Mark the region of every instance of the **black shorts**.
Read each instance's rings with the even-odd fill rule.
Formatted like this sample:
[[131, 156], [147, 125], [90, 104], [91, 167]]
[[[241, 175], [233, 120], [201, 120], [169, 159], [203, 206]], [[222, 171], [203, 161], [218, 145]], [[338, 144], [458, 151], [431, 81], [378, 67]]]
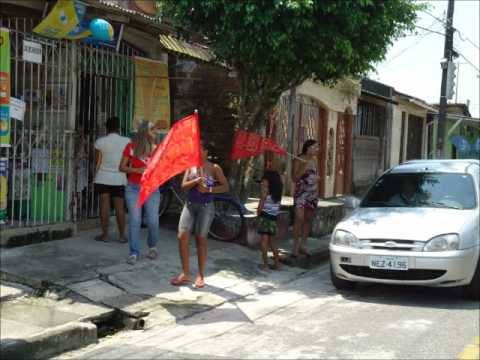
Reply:
[[108, 193], [112, 197], [124, 198], [124, 191], [125, 187], [122, 185], [111, 185], [99, 184], [95, 183], [95, 190], [100, 194], [104, 193]]

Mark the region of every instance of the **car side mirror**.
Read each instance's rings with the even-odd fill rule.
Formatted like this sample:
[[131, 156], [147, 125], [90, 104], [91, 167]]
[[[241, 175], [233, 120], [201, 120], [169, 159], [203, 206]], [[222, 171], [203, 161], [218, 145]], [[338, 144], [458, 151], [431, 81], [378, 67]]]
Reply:
[[346, 196], [344, 202], [344, 206], [349, 209], [355, 209], [359, 207], [361, 202], [361, 199], [357, 197], [353, 196]]

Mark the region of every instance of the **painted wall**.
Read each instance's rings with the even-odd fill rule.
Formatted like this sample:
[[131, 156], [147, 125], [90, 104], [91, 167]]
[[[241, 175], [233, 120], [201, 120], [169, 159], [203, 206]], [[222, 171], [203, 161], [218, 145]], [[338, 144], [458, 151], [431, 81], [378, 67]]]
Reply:
[[359, 83], [352, 80], [343, 80], [338, 82], [333, 88], [308, 80], [297, 88], [297, 95], [304, 95], [312, 97], [321, 105], [331, 111], [344, 112], [346, 108], [350, 107], [355, 116], [357, 109], [357, 100], [360, 93], [360, 87]]
[[399, 164], [400, 158], [401, 139], [402, 119], [402, 112], [406, 112], [404, 140], [403, 156], [404, 160], [407, 152], [408, 124], [408, 120], [409, 114], [423, 118], [423, 128], [422, 151], [423, 157], [426, 157], [427, 146], [426, 145], [426, 119], [427, 109], [421, 107], [415, 104], [406, 101], [402, 99], [395, 99], [398, 101], [398, 105], [394, 105], [393, 110], [393, 115], [391, 139], [390, 166], [391, 167]]
[[[328, 123], [326, 154], [327, 158], [325, 162], [325, 198], [334, 196], [336, 156], [336, 134], [338, 118], [338, 113], [343, 113], [349, 107], [354, 115], [356, 115], [358, 98], [360, 94], [360, 87], [359, 83], [352, 80], [343, 80], [338, 82], [333, 88], [308, 80], [296, 89], [297, 95], [301, 95], [310, 97], [327, 111]], [[333, 142], [327, 139], [332, 139], [329, 135], [331, 129], [333, 129]], [[329, 167], [328, 159], [330, 155], [331, 163]]]

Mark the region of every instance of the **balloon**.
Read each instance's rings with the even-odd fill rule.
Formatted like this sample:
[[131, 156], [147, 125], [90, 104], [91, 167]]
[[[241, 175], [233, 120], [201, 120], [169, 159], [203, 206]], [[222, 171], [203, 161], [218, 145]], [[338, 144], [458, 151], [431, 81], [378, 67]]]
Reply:
[[93, 38], [100, 41], [109, 42], [113, 40], [114, 35], [114, 31], [112, 26], [110, 23], [103, 19], [98, 19], [98, 18], [92, 20], [89, 25], [89, 28], [92, 34]]

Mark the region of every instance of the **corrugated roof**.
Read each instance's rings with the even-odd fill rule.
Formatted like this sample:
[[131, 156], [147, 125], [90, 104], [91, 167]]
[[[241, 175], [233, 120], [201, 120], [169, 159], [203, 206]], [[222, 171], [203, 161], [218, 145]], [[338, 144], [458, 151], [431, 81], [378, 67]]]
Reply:
[[159, 40], [161, 44], [166, 50], [171, 51], [194, 58], [202, 60], [206, 62], [210, 62], [215, 58], [208, 48], [197, 45], [191, 44], [177, 39], [171, 36], [167, 35], [160, 35]]
[[[132, 15], [140, 16], [146, 19], [155, 23], [161, 23], [160, 19], [156, 17], [150, 16], [142, 12], [137, 11], [120, 6], [116, 1], [110, 0], [96, 0], [94, 1], [109, 8], [113, 8], [119, 11], [127, 14]], [[91, 4], [93, 4], [91, 0], [90, 1], [86, 0]]]

